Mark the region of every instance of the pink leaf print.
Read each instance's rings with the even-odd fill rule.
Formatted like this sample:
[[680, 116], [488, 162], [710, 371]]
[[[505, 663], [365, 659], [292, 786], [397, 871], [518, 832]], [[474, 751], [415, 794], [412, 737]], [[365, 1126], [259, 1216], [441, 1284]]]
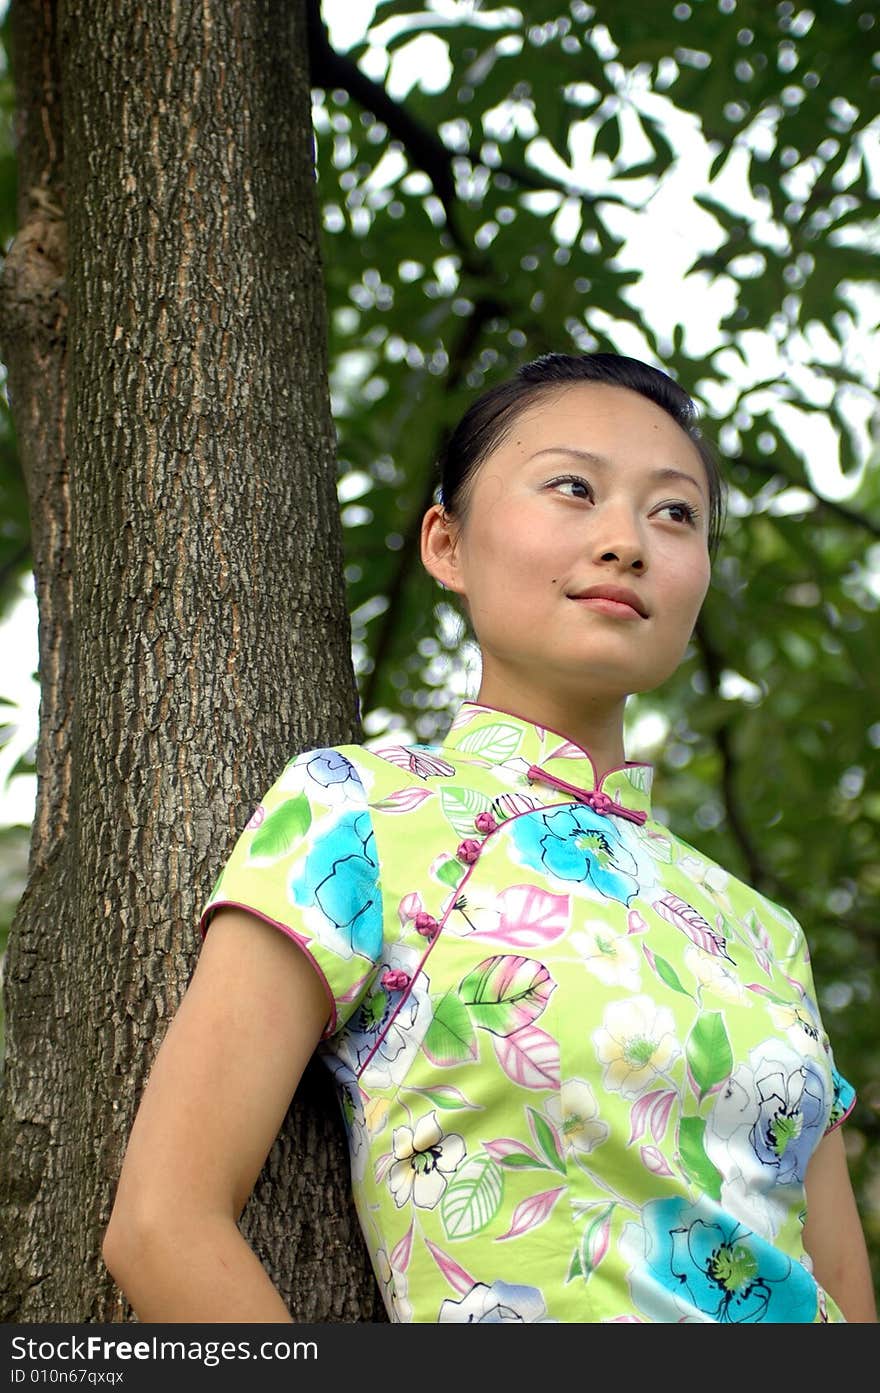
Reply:
[[657, 1176], [673, 1176], [673, 1173], [661, 1152], [655, 1146], [645, 1145], [640, 1148], [640, 1154], [647, 1169]]
[[255, 809], [246, 825], [246, 830], [252, 830], [257, 828], [262, 824], [265, 819], [265, 809], [262, 805], [258, 805]]
[[677, 1098], [677, 1093], [673, 1090], [659, 1093], [650, 1110], [650, 1129], [655, 1142], [659, 1143], [665, 1133], [668, 1123], [669, 1115], [672, 1107]]
[[420, 913], [424, 911], [424, 906], [420, 895], [416, 892], [411, 892], [401, 899], [398, 910], [400, 921], [404, 927]]
[[443, 760], [428, 754], [423, 751], [400, 745], [392, 745], [373, 751], [378, 755], [398, 767], [413, 773], [425, 779], [431, 775], [452, 776], [455, 772], [454, 766]]
[[608, 1206], [589, 1224], [584, 1233], [581, 1245], [581, 1263], [583, 1276], [587, 1279], [597, 1267], [607, 1253], [610, 1238], [612, 1206]]
[[638, 911], [634, 910], [630, 910], [627, 917], [627, 934], [634, 934], [647, 931], [648, 927], [647, 923]]
[[468, 1294], [476, 1284], [475, 1279], [433, 1243], [425, 1237], [425, 1244], [443, 1275], [456, 1292], [463, 1296]]
[[546, 754], [545, 759], [556, 758], [583, 759], [584, 751], [575, 744], [569, 741], [565, 741]]
[[653, 902], [653, 907], [660, 916], [681, 930], [700, 948], [733, 963], [734, 961], [727, 952], [725, 938], [714, 930], [708, 922], [695, 908], [670, 892]]
[[407, 1232], [394, 1248], [389, 1259], [391, 1267], [397, 1271], [405, 1271], [409, 1262], [412, 1248], [413, 1224], [411, 1223]]
[[383, 1154], [379, 1157], [376, 1162], [374, 1171], [376, 1183], [381, 1184], [384, 1180], [387, 1173], [394, 1160], [394, 1151]]
[[501, 1163], [508, 1157], [514, 1155], [527, 1157], [541, 1168], [546, 1168], [545, 1163], [530, 1149], [522, 1143], [512, 1138], [502, 1138], [483, 1143], [483, 1149], [495, 1160]]
[[539, 1028], [531, 1024], [506, 1037], [492, 1037], [496, 1055], [506, 1075], [514, 1082], [523, 1087], [534, 1089], [560, 1089], [561, 1083], [559, 1043]]
[[391, 813], [406, 813], [414, 810], [425, 800], [434, 796], [433, 790], [421, 788], [406, 788], [395, 791], [372, 805], [376, 809]]
[[514, 1211], [511, 1225], [507, 1232], [499, 1236], [496, 1241], [503, 1241], [520, 1235], [543, 1224], [547, 1219], [554, 1205], [564, 1190], [564, 1186], [527, 1198], [518, 1204]]
[[636, 1101], [631, 1110], [631, 1132], [627, 1145], [631, 1145], [643, 1136], [649, 1121], [649, 1115], [653, 1107], [664, 1095], [664, 1090], [658, 1090], [644, 1095]]
[[494, 929], [476, 931], [472, 938], [500, 938], [512, 946], [523, 948], [538, 946], [551, 942], [567, 931], [569, 914], [569, 896], [551, 894], [532, 885], [510, 886], [497, 896], [496, 903], [500, 908], [500, 921]]

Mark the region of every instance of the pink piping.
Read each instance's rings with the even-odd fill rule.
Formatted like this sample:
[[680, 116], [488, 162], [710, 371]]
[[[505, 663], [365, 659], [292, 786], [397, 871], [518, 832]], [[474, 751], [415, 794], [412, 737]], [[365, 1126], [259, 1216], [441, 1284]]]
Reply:
[[573, 795], [576, 800], [589, 806], [592, 810], [601, 815], [613, 814], [641, 825], [647, 820], [647, 814], [642, 811], [631, 810], [617, 803], [606, 794], [598, 790], [585, 790], [569, 783], [547, 772], [536, 765], [531, 765], [526, 773], [531, 782], [540, 781]]

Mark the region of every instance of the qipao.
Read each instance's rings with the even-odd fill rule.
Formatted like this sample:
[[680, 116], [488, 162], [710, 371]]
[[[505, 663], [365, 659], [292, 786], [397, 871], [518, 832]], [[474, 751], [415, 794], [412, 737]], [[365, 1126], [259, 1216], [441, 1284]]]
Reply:
[[652, 766], [629, 762], [597, 783], [590, 754], [557, 733], [476, 702], [463, 702], [443, 745], [396, 745], [391, 738], [303, 753], [283, 770], [242, 832], [200, 917], [202, 934], [219, 905], [239, 905], [278, 927], [308, 954], [328, 993], [328, 1021], [319, 1051], [334, 1075], [347, 1131], [357, 1211], [389, 1317], [406, 1322], [842, 1322], [842, 1312], [814, 1280], [802, 1242], [805, 1168], [818, 1142], [852, 1110], [855, 1091], [838, 1072], [818, 1009], [804, 933], [791, 914], [685, 843], [651, 816]]

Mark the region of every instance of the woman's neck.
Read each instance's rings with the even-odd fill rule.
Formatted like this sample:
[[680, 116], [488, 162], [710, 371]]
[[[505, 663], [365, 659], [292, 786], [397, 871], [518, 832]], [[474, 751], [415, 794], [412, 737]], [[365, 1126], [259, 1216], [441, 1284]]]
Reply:
[[577, 698], [543, 688], [532, 690], [518, 682], [514, 684], [497, 676], [484, 675], [475, 702], [508, 712], [532, 723], [556, 730], [590, 753], [599, 781], [611, 770], [622, 766], [626, 761], [623, 737], [623, 726], [626, 698], [578, 694]]

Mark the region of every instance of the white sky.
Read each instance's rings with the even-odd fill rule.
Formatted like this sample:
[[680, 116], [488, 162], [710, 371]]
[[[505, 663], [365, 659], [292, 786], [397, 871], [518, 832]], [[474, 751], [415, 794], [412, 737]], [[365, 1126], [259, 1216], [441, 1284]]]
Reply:
[[[719, 244], [717, 224], [692, 201], [693, 191], [705, 187], [710, 156], [691, 118], [672, 114], [675, 125], [670, 127], [676, 147], [686, 152], [651, 202], [650, 217], [628, 208], [613, 209], [608, 219], [612, 231], [627, 238], [620, 261], [639, 267], [643, 275], [631, 299], [661, 334], [680, 321], [687, 324], [686, 352], [707, 353], [718, 340], [718, 322], [731, 308], [732, 286], [697, 275], [685, 275], [698, 242], [705, 251]], [[23, 588], [21, 598], [0, 628], [0, 723], [14, 726], [10, 740], [0, 746], [0, 824], [32, 821], [36, 780], [31, 776], [8, 777], [15, 762], [36, 741], [39, 688], [33, 676], [37, 667], [37, 610], [30, 580]], [[814, 412], [807, 415], [777, 403], [754, 401], [756, 411], [771, 405], [793, 445], [801, 451], [814, 482], [829, 498], [844, 498], [854, 486], [840, 474], [836, 437], [831, 422]], [[441, 90], [446, 84], [445, 51], [435, 36], [424, 35], [401, 46], [386, 75], [387, 60], [381, 48], [372, 49], [364, 65], [378, 77], [385, 77], [395, 95], [403, 96], [417, 80], [428, 90]], [[336, 47], [345, 49], [362, 37], [376, 10], [374, 0], [323, 0], [322, 9]], [[815, 355], [834, 363], [841, 349], [828, 335], [828, 345], [806, 340], [787, 345], [795, 360], [785, 363], [785, 372], [820, 402], [828, 385], [808, 367]], [[740, 384], [765, 380], [781, 372], [772, 336], [756, 333], [747, 337], [750, 361], [747, 373], [732, 351], [730, 369]], [[867, 354], [874, 359], [874, 378], [880, 371], [877, 340], [856, 329], [847, 354], [864, 369]], [[712, 192], [725, 196], [725, 184], [735, 189], [741, 211], [750, 213], [749, 196], [738, 179], [735, 160], [730, 162]], [[851, 414], [865, 447], [872, 403], [868, 395], [853, 396]], [[581, 169], [575, 152], [573, 172], [594, 183], [605, 176], [586, 146]], [[870, 312], [880, 293], [865, 292], [863, 327], [877, 317]], [[454, 0], [434, 0], [438, 14], [457, 12]], [[620, 349], [644, 356], [639, 344], [620, 341]], [[708, 406], [722, 415], [728, 404], [721, 397]], [[567, 209], [560, 205], [556, 230], [563, 232]], [[536, 153], [552, 167], [553, 154]], [[8, 5], [0, 0], [0, 18]]]

